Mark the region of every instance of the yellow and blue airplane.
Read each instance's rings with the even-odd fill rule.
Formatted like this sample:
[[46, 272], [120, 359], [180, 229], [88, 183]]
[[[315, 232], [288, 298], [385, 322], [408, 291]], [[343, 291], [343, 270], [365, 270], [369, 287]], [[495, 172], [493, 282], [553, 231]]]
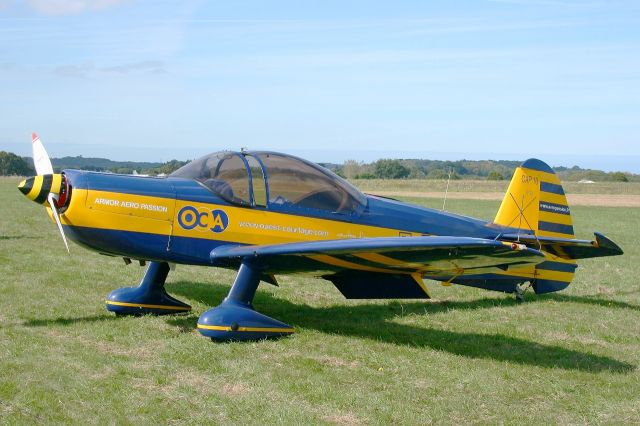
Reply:
[[425, 279], [512, 293], [521, 301], [525, 283], [529, 283], [537, 295], [566, 289], [574, 277], [577, 259], [623, 254], [621, 248], [597, 232], [594, 241], [576, 239], [565, 193], [555, 172], [541, 160], [529, 159], [516, 169], [505, 197], [493, 222], [417, 206], [384, 197], [364, 194], [334, 173], [310, 162], [287, 154], [260, 151], [218, 152], [197, 159], [164, 178], [69, 170], [56, 173], [38, 136], [33, 134], [34, 163], [38, 175], [19, 183], [19, 190], [32, 200], [45, 205], [67, 245], [66, 236], [82, 246], [102, 254], [150, 262], [140, 286], [113, 290], [106, 299], [107, 310], [120, 314], [170, 314], [190, 311], [191, 307], [167, 294], [164, 284], [172, 263], [232, 268], [239, 271], [227, 297], [218, 306], [203, 313], [196, 324], [200, 333], [215, 340], [251, 340], [288, 335], [294, 331], [293, 327], [257, 312], [251, 304], [260, 281], [277, 285], [276, 274], [310, 274], [332, 282], [347, 299], [430, 298]]

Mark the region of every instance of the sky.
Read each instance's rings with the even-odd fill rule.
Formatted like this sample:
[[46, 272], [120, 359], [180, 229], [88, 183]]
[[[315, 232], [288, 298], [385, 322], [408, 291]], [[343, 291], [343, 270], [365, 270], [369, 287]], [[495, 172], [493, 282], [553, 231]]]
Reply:
[[640, 173], [640, 1], [559, 0], [413, 1], [270, 1], [0, 0], [0, 149], [30, 156], [30, 132], [38, 132], [51, 156], [97, 156], [117, 160], [160, 161], [193, 159], [217, 150], [247, 148], [289, 152], [317, 162], [370, 161], [380, 158], [487, 159], [523, 160], [534, 156], [555, 165], [578, 166]]

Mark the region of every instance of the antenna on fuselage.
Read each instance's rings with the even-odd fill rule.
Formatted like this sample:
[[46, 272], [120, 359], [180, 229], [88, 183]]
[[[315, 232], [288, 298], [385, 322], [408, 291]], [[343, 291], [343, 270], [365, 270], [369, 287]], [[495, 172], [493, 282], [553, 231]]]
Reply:
[[451, 180], [452, 170], [453, 169], [450, 169], [448, 175], [447, 183], [444, 197], [442, 211], [446, 210], [445, 209], [448, 192], [450, 180]]

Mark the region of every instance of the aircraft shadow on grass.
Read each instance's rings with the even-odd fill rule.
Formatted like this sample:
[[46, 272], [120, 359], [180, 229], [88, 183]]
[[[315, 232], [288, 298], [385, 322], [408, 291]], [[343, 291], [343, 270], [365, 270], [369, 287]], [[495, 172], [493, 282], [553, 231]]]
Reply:
[[119, 318], [114, 315], [107, 313], [104, 314], [80, 317], [60, 317], [53, 319], [30, 319], [23, 322], [22, 325], [29, 327], [36, 327], [61, 326], [67, 326], [79, 323], [88, 323], [113, 320]]
[[[376, 304], [343, 305], [317, 308], [303, 304], [295, 304], [285, 300], [276, 298], [265, 292], [258, 292], [255, 302], [261, 312], [298, 327], [313, 329], [326, 333], [351, 336], [389, 343], [435, 349], [470, 358], [492, 359], [542, 367], [580, 370], [593, 372], [608, 371], [623, 373], [635, 370], [634, 365], [605, 356], [596, 355], [552, 345], [538, 343], [501, 334], [486, 334], [451, 331], [400, 324], [389, 320], [399, 316], [413, 314], [430, 314], [447, 311], [481, 309], [499, 306], [517, 306], [515, 299], [502, 297], [487, 298], [471, 301], [449, 301], [441, 303], [429, 303], [419, 302]], [[189, 282], [171, 283], [171, 291], [198, 301], [209, 306], [216, 306], [225, 297], [228, 290], [226, 286]], [[170, 318], [168, 323], [190, 332], [196, 327], [197, 315]], [[570, 296], [554, 296], [556, 300], [612, 306], [607, 300]], [[620, 302], [615, 302], [613, 306], [634, 309], [640, 308]]]
[[[543, 367], [596, 372], [605, 371], [624, 373], [636, 370], [634, 365], [605, 356], [596, 355], [552, 345], [543, 344], [501, 334], [485, 334], [453, 331], [413, 326], [390, 321], [399, 316], [415, 314], [420, 315], [450, 311], [484, 309], [495, 307], [509, 307], [518, 305], [514, 299], [502, 297], [484, 298], [471, 301], [449, 301], [438, 303], [402, 302], [314, 307], [303, 304], [295, 304], [285, 300], [276, 298], [265, 292], [258, 292], [255, 302], [262, 312], [298, 327], [313, 329], [330, 334], [345, 335], [389, 343], [435, 349], [470, 358], [489, 359]], [[229, 290], [227, 286], [182, 281], [170, 284], [170, 292], [187, 297], [209, 306], [215, 306], [223, 300]], [[565, 302], [583, 303], [607, 307], [640, 310], [640, 306], [595, 297], [552, 294], [527, 300], [529, 303], [549, 299]], [[116, 320], [122, 318], [106, 314], [84, 317], [63, 317], [52, 319], [32, 319], [22, 324], [29, 327], [64, 326], [81, 323]], [[190, 333], [195, 329], [199, 313], [195, 312], [187, 315], [167, 317], [168, 323]]]
[[[611, 308], [611, 307], [616, 308], [640, 311], [640, 306], [621, 301], [599, 298], [595, 296], [580, 296], [552, 293], [544, 296], [541, 300], [548, 299], [566, 302], [580, 303], [585, 304]], [[634, 292], [626, 292], [627, 295]], [[616, 293], [619, 295], [622, 293]]]
[[0, 240], [8, 240], [27, 239], [40, 239], [40, 237], [36, 236], [16, 235], [0, 235]]

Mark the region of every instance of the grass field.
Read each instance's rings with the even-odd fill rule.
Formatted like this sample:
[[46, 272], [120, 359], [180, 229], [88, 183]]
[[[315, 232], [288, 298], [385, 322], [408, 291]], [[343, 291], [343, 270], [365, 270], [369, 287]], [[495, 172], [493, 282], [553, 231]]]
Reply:
[[[297, 334], [281, 340], [250, 343], [214, 344], [194, 331], [198, 315], [224, 298], [234, 275], [231, 271], [180, 266], [168, 276], [168, 291], [195, 307], [191, 315], [162, 317], [115, 317], [104, 310], [104, 296], [114, 288], [137, 284], [144, 269], [73, 246], [69, 255], [41, 207], [25, 199], [16, 189], [17, 179], [0, 179], [0, 397], [0, 424], [60, 423], [89, 424], [212, 423], [239, 424], [427, 424], [431, 423], [582, 424], [640, 423], [640, 281], [638, 277], [640, 209], [578, 206], [573, 211], [578, 237], [589, 238], [591, 230], [600, 230], [624, 247], [625, 256], [582, 261], [572, 286], [560, 293], [538, 297], [528, 293], [524, 304], [516, 304], [512, 296], [455, 286], [443, 287], [430, 281], [436, 300], [425, 302], [346, 301], [328, 281], [282, 276], [280, 288], [261, 285], [254, 303], [259, 311], [297, 327]], [[494, 216], [500, 201], [451, 199], [447, 210], [489, 219]], [[441, 200], [415, 197], [411, 201], [441, 208]]]
[[[408, 179], [398, 180], [370, 179], [356, 179], [353, 183], [365, 192], [388, 191], [405, 191], [444, 192], [447, 185], [447, 180]], [[590, 184], [583, 184], [576, 182], [563, 182], [563, 187], [568, 194], [609, 194], [632, 195], [640, 195], [640, 182], [615, 183], [611, 182], [598, 182]], [[499, 181], [481, 180], [450, 180], [449, 185], [449, 192], [498, 192], [504, 194], [509, 184], [508, 180]]]

